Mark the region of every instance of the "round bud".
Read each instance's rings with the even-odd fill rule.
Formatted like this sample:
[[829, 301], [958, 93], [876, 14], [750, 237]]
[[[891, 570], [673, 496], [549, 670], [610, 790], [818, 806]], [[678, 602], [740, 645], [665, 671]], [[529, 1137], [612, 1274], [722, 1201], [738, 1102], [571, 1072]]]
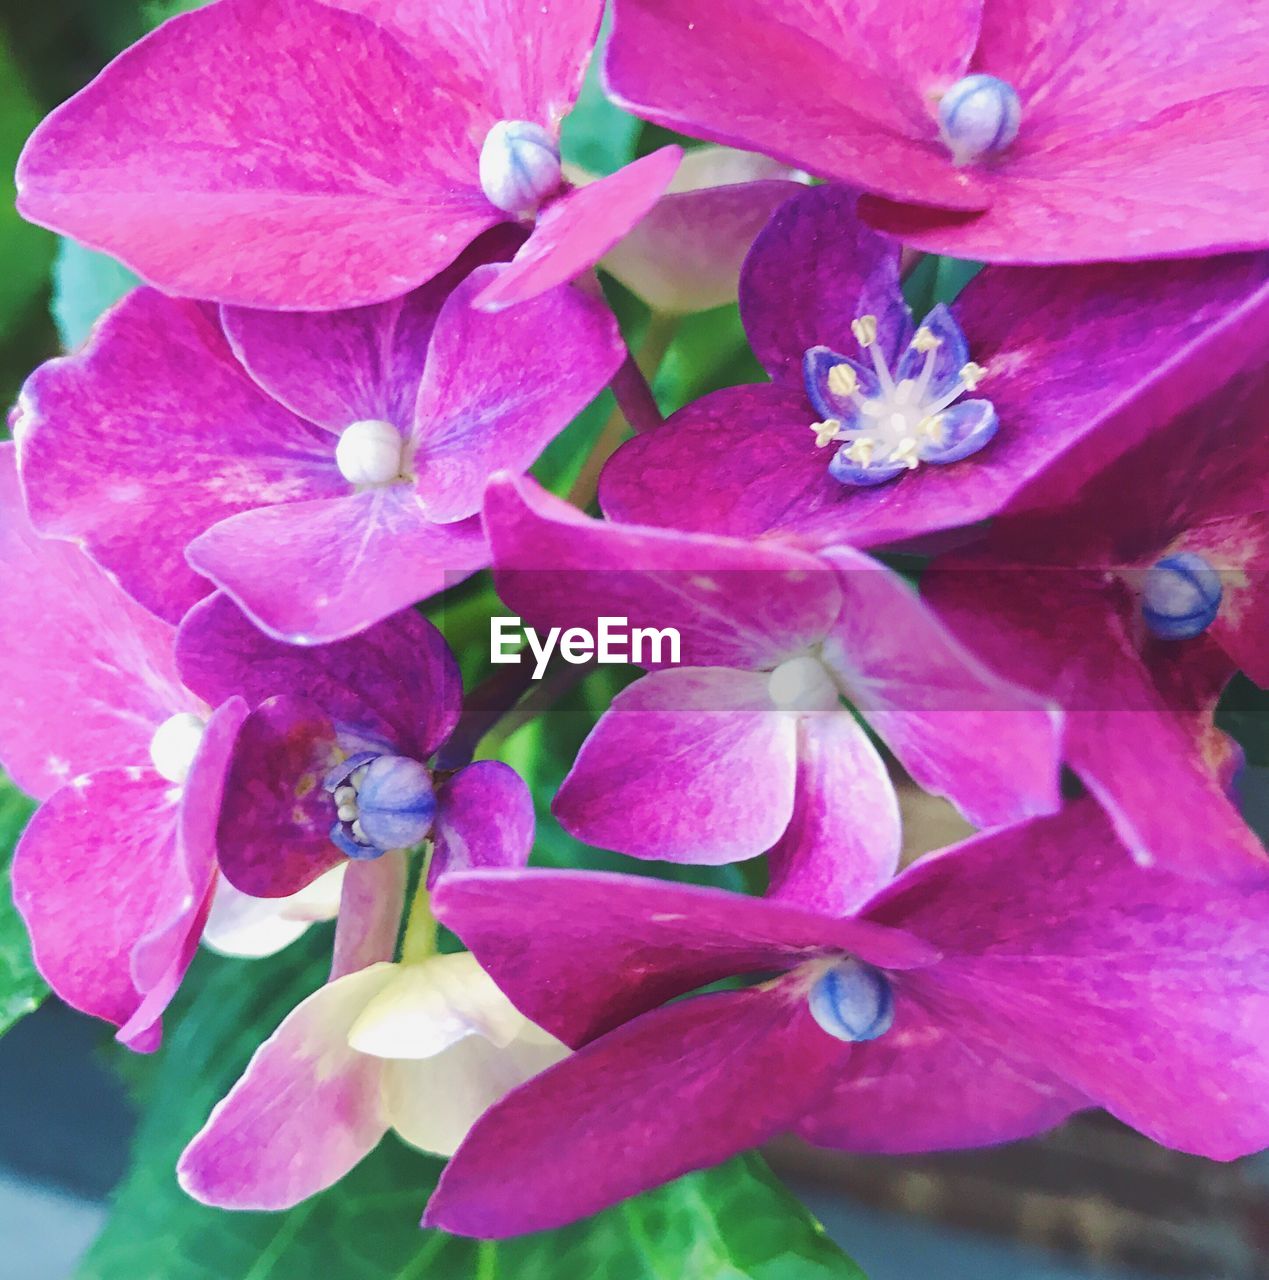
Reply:
[[957, 164], [969, 163], [985, 155], [999, 153], [1008, 147], [1017, 136], [1021, 119], [1021, 106], [1017, 93], [1008, 82], [991, 75], [973, 74], [958, 80], [939, 101], [938, 114], [941, 133]]
[[388, 484], [400, 478], [403, 459], [403, 438], [395, 426], [388, 422], [379, 420], [365, 420], [351, 423], [341, 434], [336, 447], [336, 462], [343, 477], [354, 485], [369, 486]]
[[546, 129], [528, 121], [504, 120], [495, 124], [486, 136], [479, 158], [479, 179], [484, 194], [495, 207], [511, 215], [534, 214], [543, 199], [554, 191], [561, 183], [561, 159], [556, 141]]
[[430, 831], [436, 808], [436, 803], [430, 772], [422, 763], [406, 757], [380, 756], [370, 763], [358, 787], [357, 803], [361, 833], [370, 844], [383, 851], [410, 847], [422, 841]]
[[839, 690], [830, 673], [819, 659], [808, 654], [785, 661], [772, 671], [767, 682], [768, 695], [779, 709], [807, 712], [832, 710], [840, 705]]
[[162, 777], [171, 782], [181, 784], [185, 782], [202, 740], [206, 725], [195, 713], [183, 712], [172, 716], [162, 723], [152, 736], [149, 748], [150, 756], [155, 769]]
[[1162, 639], [1175, 640], [1196, 637], [1207, 629], [1217, 617], [1222, 596], [1222, 584], [1219, 574], [1199, 554], [1180, 552], [1163, 558], [1145, 573], [1143, 583], [1141, 608], [1149, 632]]
[[808, 997], [809, 1009], [817, 1024], [830, 1035], [845, 1042], [860, 1042], [876, 1039], [890, 1029], [894, 1020], [894, 999], [889, 981], [882, 972], [850, 957], [844, 958], [822, 973], [811, 987]]

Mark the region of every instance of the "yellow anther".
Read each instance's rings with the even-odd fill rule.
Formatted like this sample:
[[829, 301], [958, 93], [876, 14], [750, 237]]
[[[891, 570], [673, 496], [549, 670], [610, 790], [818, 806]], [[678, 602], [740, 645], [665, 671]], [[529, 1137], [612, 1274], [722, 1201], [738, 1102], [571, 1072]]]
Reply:
[[888, 461], [895, 463], [900, 463], [908, 469], [914, 469], [918, 466], [919, 460], [916, 454], [916, 440], [912, 437], [904, 437], [893, 450]]
[[815, 434], [815, 442], [818, 447], [822, 448], [826, 446], [840, 434], [842, 425], [839, 420], [831, 418], [821, 422], [813, 423], [810, 428]]
[[858, 388], [858, 378], [853, 368], [847, 364], [833, 365], [829, 372], [827, 381], [830, 392], [839, 396], [848, 397], [854, 394]]
[[869, 348], [876, 340], [878, 329], [878, 323], [875, 315], [862, 315], [852, 322], [851, 327], [853, 333], [862, 348]]
[[959, 378], [967, 390], [973, 391], [988, 374], [988, 370], [975, 362], [971, 361], [962, 367], [959, 373]]
[[845, 451], [845, 455], [858, 466], [865, 468], [871, 465], [871, 461], [875, 450], [875, 442], [869, 437], [859, 437]]
[[927, 353], [937, 349], [942, 345], [941, 340], [927, 326], [921, 326], [916, 332], [912, 341], [912, 345], [919, 353]]
[[936, 444], [942, 444], [945, 433], [945, 421], [941, 414], [928, 417], [921, 422], [919, 426], [920, 433]]

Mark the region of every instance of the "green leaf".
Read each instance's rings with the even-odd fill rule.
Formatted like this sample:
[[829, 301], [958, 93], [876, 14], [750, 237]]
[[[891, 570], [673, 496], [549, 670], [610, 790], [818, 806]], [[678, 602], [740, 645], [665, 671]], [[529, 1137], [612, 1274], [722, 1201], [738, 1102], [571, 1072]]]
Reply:
[[1234, 737], [1244, 751], [1248, 764], [1257, 767], [1269, 767], [1269, 690], [1259, 688], [1244, 674], [1238, 673], [1223, 693], [1215, 718], [1217, 726]]
[[37, 1008], [49, 992], [34, 966], [25, 927], [12, 902], [9, 870], [14, 846], [36, 805], [14, 787], [6, 778], [0, 777], [0, 1035], [4, 1034], [13, 1024]]
[[599, 74], [609, 23], [607, 16], [597, 46], [591, 58], [580, 95], [572, 110], [562, 121], [560, 145], [562, 158], [596, 176], [609, 175], [633, 160], [642, 122], [615, 105], [604, 93]]
[[0, 32], [0, 173], [4, 174], [0, 182], [0, 339], [4, 338], [22, 322], [27, 308], [44, 288], [54, 248], [54, 236], [24, 221], [14, 207], [16, 191], [12, 176], [21, 148], [40, 118], [41, 112], [27, 91], [16, 60]]
[[64, 347], [70, 351], [84, 342], [100, 315], [138, 284], [137, 278], [125, 267], [109, 256], [86, 248], [64, 237], [60, 242], [53, 270], [54, 286], [52, 312]]
[[755, 1155], [686, 1178], [562, 1231], [491, 1245], [420, 1231], [417, 1221], [442, 1164], [389, 1138], [338, 1186], [284, 1214], [232, 1213], [210, 1209], [184, 1197], [172, 1174], [179, 1152], [263, 1038], [323, 977], [330, 930], [322, 930], [286, 953], [289, 963], [232, 961], [201, 954], [169, 1020], [168, 1043], [155, 1059], [130, 1074], [146, 1105], [130, 1174], [117, 1195], [110, 1219], [79, 1271], [79, 1280], [390, 1280], [543, 1280], [558, 1276], [602, 1276], [609, 1280], [860, 1280], [860, 1272], [825, 1236], [815, 1220], [778, 1184]]

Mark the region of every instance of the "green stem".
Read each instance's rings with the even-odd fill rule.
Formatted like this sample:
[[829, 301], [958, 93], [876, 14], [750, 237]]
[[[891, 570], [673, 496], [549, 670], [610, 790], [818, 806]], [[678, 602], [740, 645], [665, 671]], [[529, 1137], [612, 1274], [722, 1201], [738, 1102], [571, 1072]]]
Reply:
[[401, 952], [401, 960], [403, 964], [422, 963], [437, 953], [437, 922], [431, 908], [427, 882], [433, 847], [430, 841], [426, 844], [414, 897], [409, 910]]

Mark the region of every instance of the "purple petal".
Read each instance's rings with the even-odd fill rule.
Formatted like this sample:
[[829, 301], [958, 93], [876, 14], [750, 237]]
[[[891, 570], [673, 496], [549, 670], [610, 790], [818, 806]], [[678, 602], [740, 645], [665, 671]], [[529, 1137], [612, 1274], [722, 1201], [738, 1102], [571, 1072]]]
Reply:
[[[967, 338], [951, 309], [945, 303], [938, 303], [921, 320], [921, 328], [930, 332], [938, 341], [927, 391], [930, 398], [942, 396], [960, 385], [960, 370], [969, 362], [971, 355]], [[919, 377], [926, 363], [927, 355], [910, 344], [894, 368], [894, 378], [897, 383], [903, 379]]]
[[236, 361], [210, 308], [138, 289], [106, 315], [81, 353], [46, 363], [27, 380], [15, 429], [33, 523], [42, 533], [77, 540], [143, 604], [173, 623], [210, 588], [185, 562], [184, 551], [189, 541], [223, 518], [256, 507], [348, 492], [336, 466], [332, 436], [293, 415], [262, 393]]
[[938, 416], [940, 431], [937, 441], [923, 441], [917, 449], [921, 462], [940, 465], [957, 462], [974, 454], [985, 447], [996, 435], [1000, 422], [991, 400], [974, 399], [957, 403], [942, 411]]
[[904, 969], [930, 964], [938, 954], [912, 935], [848, 918], [838, 920], [791, 904], [641, 877], [592, 872], [535, 870], [477, 871], [446, 876], [436, 887], [433, 904], [439, 919], [458, 934], [517, 1007], [531, 1020], [573, 1046], [579, 1045], [660, 1004], [725, 977], [784, 970], [828, 950], [845, 951], [881, 968]]
[[455, 584], [488, 562], [488, 553], [478, 519], [436, 524], [412, 486], [394, 485], [336, 498], [259, 508], [220, 522], [190, 544], [189, 558], [267, 632], [290, 644], [321, 644], [349, 637], [410, 605]]
[[870, 313], [878, 318], [878, 344], [888, 362], [896, 359], [912, 335], [912, 320], [899, 287], [900, 244], [873, 231], [856, 216], [856, 194], [838, 186], [819, 186], [800, 191], [779, 208], [754, 243], [741, 273], [740, 302], [747, 334], [757, 356], [774, 380], [790, 387], [800, 385], [803, 355], [810, 347], [827, 346], [871, 365], [852, 335], [851, 322]]
[[342, 756], [331, 721], [319, 708], [300, 697], [285, 695], [269, 699], [251, 712], [241, 728], [229, 769], [218, 831], [219, 861], [226, 878], [241, 891], [255, 897], [278, 898], [292, 895], [344, 860], [328, 835], [335, 820], [335, 804], [322, 785], [326, 773]]
[[27, 520], [14, 463], [14, 445], [0, 443], [0, 557], [4, 565], [8, 605], [0, 614], [0, 642], [8, 668], [5, 696], [0, 707], [0, 751], [7, 771], [24, 791], [44, 799], [71, 778], [112, 764], [149, 765], [149, 744], [156, 729], [174, 713], [203, 711], [200, 702], [182, 687], [173, 656], [174, 631], [130, 600], [81, 550], [65, 541], [40, 538]]
[[838, 917], [856, 909], [895, 874], [902, 844], [898, 800], [884, 764], [865, 732], [845, 709], [803, 717], [799, 732], [798, 769], [793, 814], [786, 830], [770, 852], [769, 896]]
[[345, 872], [337, 922], [330, 982], [378, 963], [392, 961], [395, 955], [407, 889], [408, 867], [404, 851], [396, 850], [369, 861], [349, 861]]
[[[1124, 1121], [1164, 1145], [1223, 1160], [1262, 1149], [1269, 1140], [1269, 1064], [1262, 1051], [1269, 1025], [1269, 894], [1193, 881], [1132, 865], [1096, 805], [1084, 799], [1059, 814], [982, 836], [915, 864], [869, 907], [867, 917], [916, 931], [942, 949], [945, 958], [927, 978], [909, 974], [896, 981], [939, 1012], [949, 1027], [1001, 1046], [1014, 1061], [1036, 1063]], [[1196, 1088], [1196, 1081], [1219, 1079], [1219, 1089]]]
[[445, 742], [457, 722], [461, 705], [461, 673], [439, 630], [412, 609], [394, 615], [347, 640], [306, 647], [284, 644], [261, 633], [224, 594], [218, 593], [189, 612], [177, 636], [177, 651], [181, 674], [188, 685], [214, 704], [237, 692], [255, 706], [275, 694], [302, 693], [339, 725], [391, 745], [399, 752], [425, 761]]
[[891, 1030], [875, 1040], [854, 1045], [830, 1091], [796, 1127], [799, 1135], [816, 1145], [861, 1152], [895, 1154], [984, 1146], [1015, 1140], [1048, 1130], [1073, 1113], [1091, 1106], [1091, 1101], [1037, 1061], [1015, 1062], [998, 1040], [972, 1034], [964, 1026], [951, 1027], [941, 1011], [906, 997], [899, 979], [895, 1023]]
[[619, 693], [585, 740], [551, 807], [563, 827], [586, 843], [643, 858], [712, 865], [759, 856], [779, 840], [793, 813], [797, 758], [798, 717], [774, 706], [767, 692], [767, 675], [716, 668], [686, 667], [652, 673]]
[[326, 985], [295, 1008], [254, 1055], [245, 1072], [183, 1152], [176, 1170], [181, 1186], [191, 1197], [206, 1204], [235, 1209], [274, 1210], [286, 1209], [333, 1184], [378, 1145], [388, 1128], [381, 1101], [383, 1060], [354, 1051], [347, 1043], [353, 1023], [396, 973], [392, 965], [375, 965]]
[[495, 577], [501, 598], [540, 631], [549, 626], [582, 626], [597, 635], [600, 617], [626, 617], [631, 627], [675, 627], [681, 634], [681, 664], [770, 669], [823, 636], [839, 607], [835, 583], [820, 561], [794, 549], [619, 525], [589, 518], [529, 482], [499, 476], [486, 494], [485, 519], [495, 559]]
[[474, 303], [483, 310], [498, 310], [520, 304], [569, 281], [594, 267], [658, 202], [673, 177], [683, 153], [678, 146], [667, 146], [626, 166], [611, 175], [570, 191], [546, 207], [528, 240], [508, 268], [481, 292]]
[[515, 1090], [477, 1122], [445, 1170], [425, 1214], [424, 1224], [487, 1239], [562, 1226], [694, 1169], [710, 1166], [787, 1130], [825, 1086], [849, 1050], [819, 1029], [800, 1000], [789, 1000], [782, 991], [757, 989], [705, 995], [646, 1015], [602, 1038]]
[[[933, 793], [947, 796], [974, 826], [991, 827], [1054, 811], [1061, 803], [1062, 720], [1055, 707], [1034, 693], [997, 677], [954, 639], [936, 616], [899, 576], [863, 554], [841, 548], [824, 554], [838, 569], [843, 595], [843, 610], [824, 649], [825, 661], [834, 670], [853, 702], [919, 785]], [[984, 622], [992, 624], [991, 612], [983, 611]], [[1047, 625], [1043, 615], [1037, 615], [1037, 625]]]
[[433, 830], [435, 849], [429, 871], [429, 885], [448, 872], [493, 867], [521, 867], [526, 863], [533, 844], [535, 819], [532, 797], [525, 783], [511, 767], [497, 761], [480, 761], [461, 770], [437, 790], [438, 807]]
[[395, 297], [435, 275], [481, 232], [503, 218], [480, 193], [476, 173], [478, 143], [495, 118], [445, 78], [445, 66], [422, 66], [383, 27], [313, 0], [229, 0], [177, 17], [120, 56], [91, 84], [47, 118], [30, 140], [18, 166], [19, 201], [26, 217], [112, 255], [167, 292], [250, 306], [325, 310]]
[[413, 463], [420, 497], [431, 521], [449, 522], [478, 512], [489, 476], [500, 470], [525, 472], [544, 447], [605, 387], [626, 353], [611, 313], [601, 303], [569, 288], [554, 289], [503, 314], [476, 310], [472, 303], [502, 268], [481, 267], [452, 294], [439, 315], [416, 408]]

